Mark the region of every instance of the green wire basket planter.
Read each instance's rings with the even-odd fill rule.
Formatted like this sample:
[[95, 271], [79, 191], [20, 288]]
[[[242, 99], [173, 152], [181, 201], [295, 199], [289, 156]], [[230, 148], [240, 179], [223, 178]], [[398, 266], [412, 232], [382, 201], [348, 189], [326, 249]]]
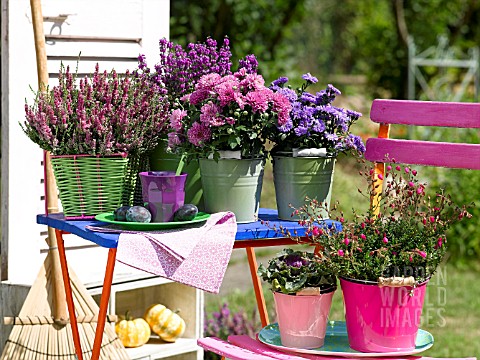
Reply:
[[122, 205], [135, 206], [142, 206], [144, 203], [142, 195], [142, 188], [139, 173], [150, 170], [150, 162], [148, 154], [132, 154], [128, 156], [128, 162], [125, 175], [124, 187], [123, 191], [122, 200]]
[[122, 197], [124, 190], [125, 175], [127, 170], [128, 159], [126, 154], [115, 154], [106, 156], [80, 155], [71, 155], [51, 156], [52, 165], [64, 213], [66, 219], [72, 220], [85, 219], [92, 219], [98, 214], [113, 211], [122, 205]]

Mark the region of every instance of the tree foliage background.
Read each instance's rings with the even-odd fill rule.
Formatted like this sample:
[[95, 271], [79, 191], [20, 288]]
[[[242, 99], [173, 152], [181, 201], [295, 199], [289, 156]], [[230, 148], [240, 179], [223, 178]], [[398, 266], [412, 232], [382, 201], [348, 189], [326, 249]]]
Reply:
[[254, 53], [260, 61], [262, 73], [269, 81], [285, 73], [293, 75], [308, 71], [327, 78], [334, 74], [350, 74], [365, 75], [373, 95], [386, 93], [395, 98], [406, 98], [407, 46], [407, 36], [412, 36], [419, 49], [424, 49], [437, 43], [438, 36], [443, 35], [447, 37], [449, 44], [463, 50], [480, 44], [480, 0], [341, 0], [220, 0], [171, 0], [171, 39], [180, 43], [201, 41], [210, 36], [220, 41], [226, 34], [231, 39], [233, 54], [237, 58], [249, 53]]

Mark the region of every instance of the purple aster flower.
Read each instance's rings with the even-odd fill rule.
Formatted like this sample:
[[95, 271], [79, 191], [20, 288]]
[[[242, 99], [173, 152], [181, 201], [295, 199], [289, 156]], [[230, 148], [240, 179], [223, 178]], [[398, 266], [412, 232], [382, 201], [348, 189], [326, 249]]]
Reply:
[[332, 85], [333, 84], [328, 84], [326, 90], [327, 94], [330, 96], [334, 96], [339, 95], [341, 94], [340, 90], [339, 90]]
[[303, 105], [299, 102], [294, 102], [292, 105], [292, 109], [291, 116], [295, 119], [300, 119], [302, 118], [303, 110]]
[[320, 133], [324, 132], [326, 128], [324, 122], [318, 119], [316, 119], [313, 121], [312, 130], [315, 132]]
[[287, 133], [291, 131], [293, 128], [293, 122], [289, 117], [288, 119], [283, 125], [279, 126], [278, 125], [278, 130], [283, 133]]
[[362, 152], [362, 153], [366, 151], [366, 148], [360, 136], [349, 134], [349, 137], [351, 137], [353, 144], [353, 148], [357, 150], [358, 151]]
[[297, 137], [300, 137], [308, 134], [308, 128], [306, 127], [298, 126], [294, 128], [294, 132]]
[[280, 86], [283, 85], [289, 81], [288, 77], [281, 77], [277, 79], [272, 82], [272, 85], [276, 86]]
[[286, 97], [287, 97], [290, 102], [293, 103], [296, 101], [297, 101], [298, 97], [295, 91], [291, 89], [287, 88], [278, 88], [278, 90], [272, 89], [272, 90], [277, 92], [278, 93], [282, 94]]
[[316, 97], [313, 95], [307, 92], [304, 92], [299, 99], [305, 103], [315, 103], [316, 101]]
[[330, 133], [326, 133], [325, 136], [325, 138], [329, 141], [336, 142], [338, 139], [338, 135]]
[[342, 132], [347, 132], [349, 128], [350, 123], [350, 119], [347, 115], [345, 109], [335, 108], [334, 109], [336, 113], [336, 126], [341, 129]]
[[313, 83], [313, 84], [318, 82], [318, 79], [310, 74], [311, 73], [307, 73], [302, 76], [302, 79], [306, 80], [308, 82]]
[[362, 115], [362, 113], [355, 111], [347, 109], [346, 112], [347, 110], [347, 116], [349, 116], [352, 120], [356, 120], [360, 118]]

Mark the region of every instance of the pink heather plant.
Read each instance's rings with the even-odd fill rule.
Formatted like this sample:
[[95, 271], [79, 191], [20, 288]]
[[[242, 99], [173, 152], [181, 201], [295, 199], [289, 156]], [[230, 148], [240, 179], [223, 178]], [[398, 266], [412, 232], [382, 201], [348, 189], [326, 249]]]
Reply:
[[216, 160], [219, 155], [218, 150], [240, 150], [243, 158], [263, 156], [265, 140], [264, 131], [270, 123], [281, 126], [287, 122], [290, 116], [291, 106], [288, 98], [265, 87], [263, 77], [255, 73], [248, 73], [244, 67], [232, 75], [223, 76], [213, 73], [202, 76], [197, 83], [193, 92], [182, 97], [180, 101], [175, 103], [170, 119], [169, 147], [180, 153], [186, 153], [190, 159], [194, 157], [207, 157], [212, 154]]
[[25, 104], [26, 122], [20, 124], [26, 135], [43, 149], [55, 155], [87, 154], [94, 155], [105, 155], [122, 152], [132, 155], [139, 155], [153, 150], [164, 133], [168, 119], [168, 104], [157, 85], [149, 83], [145, 77], [132, 75], [127, 71], [125, 77], [120, 78], [115, 71], [101, 73], [97, 63], [93, 76], [78, 80], [62, 63], [59, 74], [59, 84], [46, 92], [37, 92], [33, 106]]

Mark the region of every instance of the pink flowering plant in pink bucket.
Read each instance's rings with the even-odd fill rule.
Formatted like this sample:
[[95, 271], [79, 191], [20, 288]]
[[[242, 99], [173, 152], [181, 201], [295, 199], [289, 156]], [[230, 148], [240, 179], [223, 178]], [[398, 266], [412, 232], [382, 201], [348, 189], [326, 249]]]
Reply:
[[62, 64], [59, 73], [58, 84], [44, 92], [38, 92], [32, 105], [25, 104], [25, 121], [20, 124], [26, 135], [43, 149], [54, 155], [74, 155], [78, 154], [97, 155], [109, 155], [117, 153], [126, 153], [131, 156], [146, 153], [154, 148], [165, 131], [168, 121], [168, 103], [159, 87], [136, 73], [132, 74], [128, 71], [125, 76], [119, 76], [115, 70], [101, 72], [97, 63], [93, 75], [80, 79]]
[[194, 91], [184, 96], [174, 104], [170, 120], [169, 147], [182, 154], [188, 154], [188, 159], [212, 157], [218, 159], [220, 150], [241, 151], [241, 158], [254, 158], [263, 156], [265, 151], [265, 131], [271, 122], [280, 126], [289, 120], [291, 106], [287, 97], [266, 87], [264, 78], [255, 72], [249, 72], [247, 67], [241, 67], [238, 71], [230, 75], [222, 76], [216, 73], [212, 73], [202, 76], [197, 83]]
[[[347, 221], [336, 203], [330, 212], [330, 219], [335, 219], [342, 224], [341, 232], [336, 228], [318, 225], [323, 221], [316, 214], [324, 205], [315, 200], [308, 200], [305, 205], [296, 210], [301, 217], [300, 224], [305, 227], [309, 242], [320, 246], [322, 254], [335, 275], [344, 278], [377, 282], [379, 278], [402, 277], [413, 276], [417, 284], [426, 281], [433, 275], [445, 256], [447, 249], [447, 231], [452, 224], [471, 216], [467, 209], [474, 204], [458, 206], [453, 203], [450, 196], [441, 190], [431, 195], [427, 195], [427, 184], [419, 180], [417, 171], [407, 166], [400, 166], [393, 161], [386, 169], [385, 176], [377, 173], [367, 167], [359, 173], [367, 182], [367, 191], [357, 190], [368, 198], [374, 197], [384, 179], [384, 185], [377, 203], [364, 213], [358, 213], [354, 208], [352, 220]], [[305, 239], [296, 238], [304, 243]]]

